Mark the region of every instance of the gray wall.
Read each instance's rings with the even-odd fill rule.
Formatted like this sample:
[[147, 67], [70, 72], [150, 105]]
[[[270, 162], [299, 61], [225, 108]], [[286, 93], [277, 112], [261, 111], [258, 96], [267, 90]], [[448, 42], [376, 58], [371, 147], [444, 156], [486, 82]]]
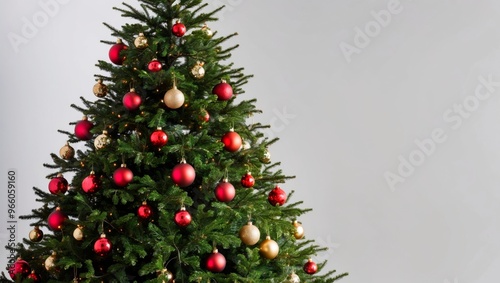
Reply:
[[[308, 237], [330, 247], [329, 251], [318, 255], [315, 260], [329, 259], [329, 267], [352, 273], [344, 282], [429, 283], [489, 283], [497, 281], [500, 268], [500, 208], [497, 204], [500, 196], [500, 6], [498, 1], [432, 0], [314, 1], [280, 0], [271, 1], [211, 0], [210, 4], [225, 3], [228, 7], [218, 22], [210, 26], [225, 35], [237, 31], [240, 35], [232, 42], [241, 44], [232, 60], [256, 76], [247, 87], [247, 98], [256, 97], [264, 114], [254, 119], [274, 125], [268, 135], [281, 137], [281, 141], [270, 149], [274, 161], [282, 161], [284, 172], [298, 177], [282, 187], [287, 190], [296, 190], [295, 200], [304, 200], [304, 206], [315, 209], [301, 219]], [[50, 161], [49, 153], [58, 151], [65, 141], [56, 129], [72, 130], [67, 122], [81, 118], [69, 105], [78, 101], [79, 96], [92, 97], [96, 59], [107, 59], [108, 47], [99, 43], [100, 39], [113, 39], [101, 21], [118, 26], [124, 21], [110, 8], [119, 4], [121, 0], [99, 2], [60, 0], [23, 1], [0, 1], [1, 99], [0, 182], [2, 186], [0, 208], [0, 244], [4, 246], [10, 234], [7, 228], [7, 171], [16, 168], [17, 214], [26, 214], [35, 204], [31, 186], [46, 188], [48, 181], [43, 178], [48, 172], [41, 164]], [[30, 229], [25, 222], [18, 222], [17, 239], [25, 237]], [[0, 252], [0, 265], [5, 266], [6, 252]]]

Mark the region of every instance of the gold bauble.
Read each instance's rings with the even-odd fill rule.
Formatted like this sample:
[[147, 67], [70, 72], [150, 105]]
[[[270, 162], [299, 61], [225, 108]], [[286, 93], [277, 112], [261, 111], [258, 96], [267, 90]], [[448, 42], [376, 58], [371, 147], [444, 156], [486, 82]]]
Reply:
[[61, 158], [67, 160], [72, 159], [74, 156], [74, 152], [75, 154], [74, 148], [71, 147], [68, 142], [60, 149], [59, 153]]
[[75, 240], [79, 241], [83, 240], [84, 236], [84, 235], [83, 231], [82, 226], [78, 225], [73, 232], [73, 236], [75, 239]]
[[242, 242], [246, 245], [251, 246], [256, 244], [260, 239], [260, 232], [258, 228], [251, 223], [253, 222], [247, 222], [249, 223], [245, 225], [240, 229], [239, 234], [239, 236]]
[[96, 149], [101, 149], [105, 147], [111, 143], [111, 140], [109, 136], [107, 135], [108, 133], [105, 129], [102, 134], [96, 137], [94, 141], [94, 145]]
[[204, 62], [202, 62], [198, 61], [195, 66], [191, 69], [191, 73], [194, 77], [198, 79], [202, 79], [205, 75], [205, 69], [203, 68], [204, 64]]
[[285, 282], [290, 283], [300, 283], [300, 277], [296, 274], [294, 273], [296, 272], [292, 272], [289, 276]]
[[185, 100], [184, 95], [174, 84], [173, 88], [167, 91], [164, 96], [164, 102], [167, 107], [171, 109], [177, 109], [183, 106]]
[[266, 148], [264, 153], [260, 160], [262, 161], [260, 162], [267, 163], [265, 164], [270, 163], [271, 159], [271, 154], [267, 148]]
[[171, 283], [175, 282], [173, 274], [167, 269], [165, 268], [159, 272], [158, 273], [158, 279], [159, 279], [163, 280], [160, 282], [165, 283]]
[[208, 38], [211, 38], [213, 36], [213, 32], [205, 23], [204, 25], [201, 29], [205, 34]]
[[107, 85], [106, 87], [105, 83], [104, 85], [102, 79], [98, 79], [97, 83], [93, 86], [93, 91], [94, 95], [100, 98], [105, 97], [108, 91]]
[[267, 236], [266, 238], [260, 245], [259, 251], [261, 255], [262, 256], [267, 259], [272, 259], [276, 258], [279, 252], [279, 246], [275, 241], [270, 238], [270, 236]]
[[48, 257], [47, 258], [45, 261], [45, 269], [48, 271], [52, 271], [54, 270], [56, 266], [55, 267], [56, 257], [56, 253], [54, 252], [53, 254]]
[[143, 33], [139, 33], [138, 37], [135, 38], [134, 43], [135, 47], [141, 49], [148, 47], [148, 41], [146, 37], [145, 37]]
[[293, 224], [295, 228], [294, 235], [295, 238], [297, 239], [301, 239], [303, 238], [305, 233], [304, 229], [299, 221], [294, 221]]
[[29, 239], [33, 242], [39, 242], [41, 241], [43, 237], [43, 233], [39, 228], [38, 226], [35, 226], [34, 229], [29, 232]]

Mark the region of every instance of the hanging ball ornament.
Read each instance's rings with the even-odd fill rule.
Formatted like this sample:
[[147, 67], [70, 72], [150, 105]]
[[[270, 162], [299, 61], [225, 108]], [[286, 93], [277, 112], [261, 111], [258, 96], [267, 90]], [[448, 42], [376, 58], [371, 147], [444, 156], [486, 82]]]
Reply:
[[204, 25], [201, 29], [209, 39], [210, 38], [213, 36], [213, 31], [206, 25], [208, 24], [204, 24]]
[[294, 233], [294, 237], [298, 240], [303, 238], [305, 234], [304, 228], [303, 227], [300, 222], [296, 221], [293, 221], [293, 225], [295, 228]]
[[125, 108], [130, 111], [134, 111], [138, 109], [140, 106], [142, 102], [141, 96], [140, 95], [136, 93], [134, 88], [131, 88], [129, 92], [124, 95], [122, 101]]
[[83, 227], [79, 225], [77, 225], [77, 226], [73, 232], [73, 236], [75, 240], [80, 241], [82, 241], [84, 238]]
[[267, 236], [265, 240], [261, 242], [259, 250], [260, 254], [265, 258], [270, 260], [276, 258], [279, 253], [279, 247], [277, 243], [268, 236]]
[[180, 37], [184, 36], [187, 30], [186, 26], [179, 20], [172, 26], [172, 32], [175, 36]]
[[221, 202], [229, 202], [233, 200], [236, 192], [234, 187], [229, 181], [228, 183], [228, 179], [224, 179], [224, 180], [218, 183], [214, 191], [217, 200]]
[[233, 94], [233, 90], [230, 84], [229, 84], [224, 80], [222, 80], [221, 83], [218, 84], [213, 88], [212, 93], [217, 95], [219, 101], [226, 101], [232, 98]]
[[242, 144], [242, 150], [247, 150], [251, 148], [251, 146], [249, 142], [245, 140], [244, 140]]
[[318, 271], [318, 267], [316, 263], [311, 260], [313, 259], [309, 259], [304, 265], [303, 269], [305, 273], [310, 274], [310, 275], [314, 274]]
[[56, 268], [57, 253], [55, 252], [54, 252], [48, 257], [47, 257], [44, 263], [45, 269], [48, 271], [54, 271]]
[[128, 47], [123, 43], [121, 39], [117, 39], [117, 43], [112, 46], [109, 51], [109, 57], [110, 61], [117, 65], [122, 65], [126, 57], [124, 55], [120, 54], [122, 51], [127, 49]]
[[87, 116], [84, 116], [81, 120], [77, 122], [74, 129], [74, 133], [77, 138], [81, 140], [90, 140], [92, 137], [91, 129], [92, 129], [94, 125], [89, 121]]
[[235, 152], [239, 150], [241, 148], [242, 144], [242, 139], [240, 135], [233, 130], [235, 129], [232, 129], [224, 135], [221, 139], [225, 149], [230, 152]]
[[181, 187], [185, 187], [189, 186], [194, 182], [196, 175], [195, 169], [189, 164], [187, 164], [185, 159], [182, 159], [180, 163], [174, 167], [171, 173], [171, 177], [174, 183]]
[[157, 148], [160, 148], [166, 145], [168, 141], [168, 137], [166, 133], [163, 131], [161, 127], [158, 127], [150, 136], [150, 141], [153, 146]]
[[19, 278], [24, 278], [30, 274], [31, 270], [30, 266], [27, 262], [20, 258], [19, 258], [9, 267], [8, 271], [11, 278], [11, 279], [15, 280], [17, 276]]
[[205, 75], [205, 69], [203, 68], [204, 64], [204, 62], [197, 61], [196, 66], [195, 64], [191, 70], [191, 74], [197, 79], [202, 79]]
[[270, 163], [271, 159], [271, 155], [270, 151], [266, 148], [261, 158], [260, 157], [260, 161], [267, 164]]
[[35, 242], [39, 242], [43, 239], [43, 235], [44, 235], [42, 230], [40, 230], [38, 226], [35, 226], [29, 233], [29, 237], [30, 241]]
[[286, 283], [300, 283], [300, 277], [294, 272], [292, 272], [287, 279]]
[[64, 223], [68, 218], [66, 214], [62, 212], [60, 207], [57, 207], [48, 217], [47, 222], [50, 229], [54, 231], [59, 231], [61, 230]]
[[128, 168], [127, 169], [126, 164], [122, 164], [120, 168], [116, 169], [113, 174], [113, 180], [116, 185], [122, 187], [126, 186], [131, 182], [132, 182], [134, 176], [132, 171]]
[[100, 98], [104, 97], [108, 93], [108, 89], [106, 85], [104, 84], [102, 79], [98, 79], [97, 83], [93, 86], [93, 91], [94, 95]]
[[148, 47], [148, 40], [145, 36], [144, 33], [139, 33], [139, 35], [135, 38], [134, 42], [134, 46], [139, 49], [143, 49], [147, 47]]
[[141, 206], [138, 208], [137, 213], [139, 219], [143, 220], [147, 220], [151, 218], [153, 214], [153, 210], [152, 210], [151, 206], [148, 205], [147, 202], [143, 202]]
[[32, 282], [36, 283], [41, 282], [41, 279], [39, 275], [33, 270], [27, 277], [27, 279], [31, 279], [32, 281]]
[[61, 148], [59, 152], [60, 157], [65, 160], [69, 160], [73, 158], [75, 153], [75, 152], [74, 148], [70, 146], [68, 142], [66, 142], [66, 144], [62, 147]]
[[105, 257], [105, 256], [109, 255], [112, 250], [112, 244], [109, 239], [107, 239], [105, 234], [102, 234], [100, 238], [101, 239], [99, 239], [95, 241], [93, 249], [95, 254], [101, 257]]
[[200, 120], [203, 122], [209, 122], [210, 120], [210, 115], [208, 111], [206, 110], [202, 110], [202, 115], [199, 116]]
[[158, 277], [158, 279], [161, 280], [162, 283], [173, 283], [175, 282], [173, 274], [167, 269], [165, 268], [158, 272], [157, 271]]
[[183, 205], [175, 214], [174, 217], [174, 222], [180, 227], [185, 227], [189, 225], [191, 223], [192, 219], [191, 215], [190, 214]]
[[251, 246], [256, 244], [260, 239], [260, 232], [258, 228], [251, 223], [253, 222], [249, 222], [241, 228], [239, 232], [239, 236], [242, 242], [246, 245]]
[[219, 253], [217, 249], [213, 249], [215, 250], [207, 257], [205, 264], [207, 270], [211, 272], [217, 272], [215, 273], [222, 272], [225, 268], [226, 264], [226, 260], [224, 256], [220, 253]]
[[173, 86], [173, 87], [165, 93], [164, 98], [163, 100], [166, 106], [171, 109], [177, 109], [183, 106], [185, 99], [184, 94], [178, 89], [177, 88], [175, 82]]
[[255, 184], [255, 180], [253, 176], [252, 177], [251, 172], [247, 172], [246, 174], [242, 176], [241, 181], [241, 185], [246, 188], [250, 188], [254, 186]]
[[57, 195], [58, 194], [64, 194], [67, 192], [68, 188], [68, 182], [63, 176], [60, 172], [56, 177], [52, 178], [48, 185], [48, 188], [51, 194]]
[[147, 67], [150, 72], [158, 72], [162, 70], [162, 63], [155, 58], [149, 62]]
[[108, 135], [108, 132], [105, 130], [103, 130], [102, 134], [96, 137], [94, 141], [94, 145], [97, 150], [102, 149], [109, 145], [111, 143], [111, 139]]
[[270, 192], [268, 198], [269, 203], [274, 206], [280, 206], [284, 205], [287, 199], [287, 196], [285, 191], [283, 190], [278, 186], [277, 186], [272, 190]]
[[82, 182], [82, 189], [85, 193], [90, 194], [95, 193], [100, 187], [101, 183], [99, 177], [96, 176], [94, 171], [91, 171], [89, 176], [86, 177]]

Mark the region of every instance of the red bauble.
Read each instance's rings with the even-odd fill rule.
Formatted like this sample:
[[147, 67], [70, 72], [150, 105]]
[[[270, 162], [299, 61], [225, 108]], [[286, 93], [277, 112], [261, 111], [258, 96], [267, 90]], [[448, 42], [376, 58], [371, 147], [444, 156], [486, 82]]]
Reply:
[[104, 257], [108, 255], [112, 250], [112, 243], [106, 237], [104, 234], [102, 234], [100, 239], [96, 240], [96, 241], [93, 248], [94, 252], [99, 256]]
[[185, 25], [179, 21], [177, 21], [172, 27], [172, 32], [175, 36], [180, 37], [184, 36], [187, 30]]
[[214, 250], [214, 252], [207, 257], [206, 262], [206, 268], [208, 271], [215, 272], [222, 272], [225, 268], [226, 264], [226, 260], [224, 256], [216, 250]]
[[101, 182], [100, 184], [100, 179], [96, 176], [94, 172], [92, 171], [89, 176], [86, 177], [82, 182], [82, 189], [85, 193], [89, 193], [90, 194], [95, 192], [99, 189]]
[[119, 39], [118, 39], [116, 44], [115, 44], [110, 48], [109, 53], [109, 57], [110, 61], [117, 65], [122, 65], [126, 57], [120, 54], [123, 50], [127, 49], [127, 46]]
[[89, 121], [88, 120], [86, 116], [84, 116], [83, 119], [77, 122], [74, 129], [74, 133], [77, 138], [81, 140], [89, 140], [92, 138], [93, 134], [91, 133], [91, 129], [92, 129], [94, 125]]
[[61, 211], [59, 207], [57, 207], [55, 211], [54, 211], [49, 215], [47, 220], [48, 226], [51, 230], [56, 231], [60, 231], [62, 228], [63, 223], [68, 219], [67, 215]]
[[274, 206], [282, 206], [286, 202], [287, 198], [286, 192], [283, 190], [278, 186], [276, 186], [269, 194], [268, 199], [269, 203]]
[[136, 90], [132, 88], [129, 92], [124, 95], [122, 102], [126, 109], [130, 111], [134, 111], [138, 109], [140, 106], [142, 102], [141, 96], [134, 91]]
[[137, 213], [139, 218], [142, 220], [148, 220], [153, 214], [152, 208], [145, 202], [138, 208], [138, 209]]
[[254, 186], [255, 184], [255, 180], [253, 176], [252, 177], [251, 172], [247, 172], [246, 174], [242, 176], [241, 181], [241, 185], [246, 188], [250, 188]]
[[215, 195], [218, 201], [225, 202], [229, 202], [234, 199], [235, 195], [235, 189], [233, 185], [226, 179], [219, 183], [218, 183], [215, 189]]
[[56, 194], [54, 195], [61, 194], [65, 194], [68, 189], [68, 181], [64, 178], [62, 174], [58, 174], [57, 177], [52, 178], [48, 185], [48, 188], [51, 194]]
[[34, 272], [36, 271], [32, 271], [27, 277], [27, 278], [32, 280], [33, 282], [37, 283], [41, 281], [40, 277], [39, 275]]
[[233, 95], [233, 90], [230, 84], [229, 84], [224, 81], [222, 81], [222, 82], [218, 84], [213, 88], [212, 93], [217, 95], [218, 96], [218, 100], [223, 101], [225, 101], [231, 99]]
[[190, 185], [194, 182], [196, 176], [195, 169], [189, 164], [187, 164], [185, 160], [182, 160], [180, 164], [176, 165], [173, 169], [171, 175], [171, 177], [174, 183], [181, 187], [186, 187]]
[[181, 207], [181, 209], [176, 212], [174, 216], [174, 222], [180, 227], [185, 227], [189, 225], [191, 223], [192, 219], [191, 215], [190, 214], [185, 208], [186, 207]]
[[204, 114], [199, 116], [199, 117], [201, 121], [205, 122], [209, 122], [210, 120], [210, 113], [209, 115], [208, 111], [204, 110], [203, 113]]
[[224, 147], [227, 151], [231, 152], [235, 152], [239, 150], [241, 148], [242, 144], [242, 140], [239, 134], [231, 130], [224, 135], [221, 140], [224, 145]]
[[31, 269], [28, 263], [25, 261], [19, 258], [9, 267], [8, 271], [11, 278], [11, 279], [15, 280], [17, 275], [18, 275], [22, 278], [26, 277], [29, 273], [30, 273]]
[[125, 164], [122, 164], [120, 168], [116, 169], [113, 174], [113, 180], [116, 185], [122, 187], [126, 186], [132, 181], [134, 176], [132, 171], [131, 170], [127, 168]]
[[162, 63], [155, 58], [151, 61], [149, 62], [147, 67], [149, 71], [154, 72], [158, 72], [162, 70]]
[[306, 262], [303, 268], [304, 272], [308, 274], [314, 274], [318, 271], [318, 267], [317, 264], [310, 259]]
[[161, 127], [158, 127], [150, 136], [150, 140], [153, 146], [160, 148], [166, 145], [168, 141], [168, 137], [166, 133], [163, 131]]

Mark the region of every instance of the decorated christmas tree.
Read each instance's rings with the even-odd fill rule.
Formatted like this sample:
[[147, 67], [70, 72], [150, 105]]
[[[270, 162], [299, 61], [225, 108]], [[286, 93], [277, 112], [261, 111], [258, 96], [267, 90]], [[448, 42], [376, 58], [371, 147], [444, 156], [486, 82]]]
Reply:
[[215, 20], [219, 9], [212, 11], [200, 0], [138, 0], [137, 5], [124, 4], [118, 11], [132, 22], [117, 28], [107, 24], [113, 40], [102, 42], [110, 45], [109, 57], [96, 63], [99, 69], [93, 91], [96, 97], [71, 105], [79, 114], [70, 124], [74, 131], [60, 131], [67, 142], [46, 166], [53, 172], [48, 176], [48, 188], [33, 188], [38, 200], [43, 205], [22, 218], [31, 220], [32, 229], [27, 239], [14, 248], [19, 258], [7, 267], [9, 275], [2, 275], [1, 282], [82, 282], [333, 282], [347, 275], [324, 270], [325, 262], [315, 262], [314, 255], [325, 249], [306, 237], [299, 218], [311, 209], [300, 208], [301, 202], [291, 200], [292, 192], [284, 182], [293, 177], [283, 174], [279, 162], [272, 162], [268, 149], [277, 140], [266, 137], [262, 130], [269, 126], [247, 121], [260, 112], [255, 106], [256, 100], [245, 100], [243, 87], [250, 77], [227, 61], [236, 47], [227, 44], [234, 35], [220, 36], [206, 25]]

